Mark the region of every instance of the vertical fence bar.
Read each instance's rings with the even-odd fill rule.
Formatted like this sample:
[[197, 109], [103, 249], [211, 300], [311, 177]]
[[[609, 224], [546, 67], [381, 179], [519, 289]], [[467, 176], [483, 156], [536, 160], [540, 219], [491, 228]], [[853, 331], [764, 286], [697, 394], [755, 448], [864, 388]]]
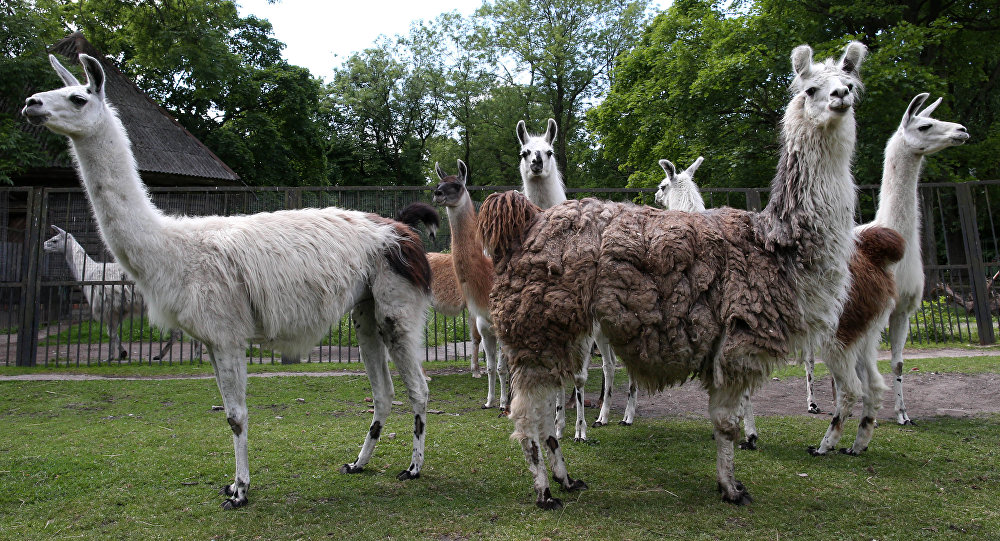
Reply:
[[23, 265], [24, 273], [21, 280], [24, 285], [22, 292], [21, 317], [18, 332], [17, 366], [35, 366], [38, 343], [39, 320], [38, 302], [40, 289], [39, 272], [41, 255], [40, 244], [41, 227], [43, 223], [44, 203], [45, 195], [43, 189], [33, 189], [28, 193], [25, 244], [23, 255]]
[[980, 345], [995, 343], [992, 321], [992, 314], [989, 304], [989, 295], [986, 283], [986, 273], [978, 231], [975, 206], [968, 183], [956, 184], [956, 194], [958, 202], [960, 222], [965, 249], [966, 259], [970, 275], [970, 280]]

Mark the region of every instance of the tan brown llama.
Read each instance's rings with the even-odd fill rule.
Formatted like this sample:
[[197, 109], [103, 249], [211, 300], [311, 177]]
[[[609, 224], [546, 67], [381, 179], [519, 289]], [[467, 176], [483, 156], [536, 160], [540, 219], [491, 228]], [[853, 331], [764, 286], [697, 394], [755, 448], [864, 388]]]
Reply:
[[[489, 310], [489, 296], [495, 277], [492, 262], [484, 253], [475, 208], [466, 188], [468, 169], [464, 161], [458, 160], [458, 175], [447, 175], [437, 162], [434, 169], [441, 181], [434, 191], [433, 202], [446, 208], [451, 230], [451, 255], [455, 274], [470, 313], [474, 317], [484, 345], [487, 363], [488, 394], [484, 409], [499, 406], [504, 413], [508, 402], [506, 380], [506, 362], [500, 349]], [[496, 391], [497, 383], [500, 387], [498, 398]]]

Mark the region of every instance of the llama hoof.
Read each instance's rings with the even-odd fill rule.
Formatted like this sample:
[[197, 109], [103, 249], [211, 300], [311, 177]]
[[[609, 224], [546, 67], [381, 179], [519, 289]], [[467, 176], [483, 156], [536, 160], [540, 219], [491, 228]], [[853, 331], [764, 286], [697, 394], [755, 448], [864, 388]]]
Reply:
[[752, 503], [753, 499], [749, 492], [741, 482], [737, 481], [734, 487], [735, 491], [732, 495], [724, 490], [721, 484], [718, 485], [718, 489], [722, 494], [722, 498], [725, 502], [740, 506]]
[[339, 469], [340, 473], [349, 474], [356, 474], [362, 472], [363, 468], [362, 466], [357, 466], [350, 464], [345, 464]]
[[230, 496], [230, 497], [234, 495], [235, 493], [232, 487], [232, 485], [225, 485], [221, 487], [220, 488], [218, 492], [221, 495]]
[[633, 423], [628, 421], [623, 420], [618, 423], [621, 426], [632, 426]]
[[603, 423], [599, 421], [595, 421], [592, 425], [593, 428], [598, 428], [604, 426], [604, 423]]
[[828, 453], [824, 452], [821, 452], [817, 447], [813, 446], [809, 446], [807, 450], [808, 453], [812, 456], [824, 456]]
[[226, 500], [220, 505], [222, 509], [229, 510], [238, 508], [244, 506], [248, 504], [248, 499], [245, 497], [241, 499], [237, 498], [230, 498]]
[[563, 507], [562, 501], [560, 499], [549, 496], [547, 497], [538, 499], [535, 504], [540, 508], [544, 510], [557, 510]]
[[509, 412], [506, 409], [502, 408], [499, 411], [498, 418], [504, 418], [509, 416]]
[[119, 359], [123, 360], [128, 358], [128, 352], [124, 350], [122, 350], [119, 354]]
[[416, 479], [420, 477], [419, 471], [415, 472], [411, 472], [410, 470], [404, 470], [396, 476], [397, 480], [402, 481]]
[[822, 412], [819, 407], [815, 403], [811, 403], [808, 407], [808, 413], [813, 414], [818, 414], [822, 413]]
[[739, 444], [739, 448], [743, 450], [757, 450], [757, 444], [758, 438], [756, 434], [753, 434]]
[[570, 486], [565, 489], [566, 490], [572, 492], [589, 489], [588, 485], [581, 479], [571, 480]]
[[153, 355], [152, 360], [159, 360], [161, 359], [159, 355], [155, 356], [154, 357]]
[[912, 420], [907, 417], [908, 418], [905, 418], [900, 422], [897, 423], [901, 426], [911, 425], [909, 426], [916, 426], [917, 424]]
[[867, 449], [856, 450], [852, 447], [853, 448], [840, 448], [839, 452], [846, 455], [853, 456], [858, 456]]
[[472, 372], [472, 377], [478, 379], [482, 377], [482, 374], [479, 372]]

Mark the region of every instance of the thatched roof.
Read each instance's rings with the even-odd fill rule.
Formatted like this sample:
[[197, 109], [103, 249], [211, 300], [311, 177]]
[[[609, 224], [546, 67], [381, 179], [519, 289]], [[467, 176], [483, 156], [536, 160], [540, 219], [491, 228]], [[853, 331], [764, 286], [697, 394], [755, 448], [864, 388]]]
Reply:
[[[66, 37], [52, 47], [51, 52], [68, 58], [71, 64], [78, 64], [78, 54], [84, 53], [99, 59], [106, 74], [105, 92], [108, 100], [115, 106], [132, 142], [138, 167], [144, 181], [150, 185], [166, 186], [189, 185], [230, 185], [239, 183], [239, 176], [165, 110], [145, 94], [106, 57], [78, 32]], [[34, 177], [34, 180], [24, 179], [27, 183], [60, 184], [67, 172], [75, 179], [71, 162], [61, 148], [52, 148], [51, 140], [40, 139], [53, 158], [48, 167], [31, 171], [24, 177]]]

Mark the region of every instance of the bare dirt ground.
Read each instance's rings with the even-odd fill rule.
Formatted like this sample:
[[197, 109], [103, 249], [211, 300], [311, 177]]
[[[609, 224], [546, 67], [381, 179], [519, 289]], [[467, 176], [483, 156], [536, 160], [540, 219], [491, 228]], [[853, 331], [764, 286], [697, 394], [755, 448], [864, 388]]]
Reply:
[[[966, 417], [1000, 412], [1000, 401], [996, 398], [1000, 387], [1000, 374], [989, 373], [977, 374], [946, 374], [906, 371], [904, 375], [904, 389], [909, 416], [915, 419], [939, 416]], [[650, 418], [679, 417], [707, 417], [707, 394], [696, 380], [655, 394], [640, 393], [638, 401], [638, 416]], [[788, 378], [780, 381], [770, 381], [753, 396], [754, 410], [757, 415], [806, 415], [805, 378]], [[120, 377], [47, 372], [7, 376], [0, 373], [0, 381], [22, 380], [37, 381], [65, 380], [69, 381], [118, 379], [131, 380], [156, 379], [210, 379], [212, 375], [167, 375]], [[993, 349], [935, 349], [931, 350], [907, 350], [903, 357], [909, 361], [925, 358], [999, 355], [1000, 351]], [[251, 374], [251, 377], [329, 377], [347, 375], [364, 375], [362, 371], [339, 370], [318, 372], [271, 372]], [[829, 375], [816, 380], [814, 387], [817, 402], [826, 416], [832, 409], [832, 391]], [[627, 391], [625, 378], [618, 378], [612, 398], [613, 413], [618, 416], [623, 410]], [[893, 419], [893, 392], [885, 393], [883, 407], [879, 414], [880, 419]], [[429, 371], [430, 376], [467, 373], [468, 368], [449, 368]], [[600, 378], [599, 366], [592, 366], [592, 378]], [[888, 352], [880, 352], [880, 359], [888, 359]], [[891, 384], [891, 374], [885, 374], [887, 384]], [[908, 364], [907, 369], [920, 363], [913, 362]]]

